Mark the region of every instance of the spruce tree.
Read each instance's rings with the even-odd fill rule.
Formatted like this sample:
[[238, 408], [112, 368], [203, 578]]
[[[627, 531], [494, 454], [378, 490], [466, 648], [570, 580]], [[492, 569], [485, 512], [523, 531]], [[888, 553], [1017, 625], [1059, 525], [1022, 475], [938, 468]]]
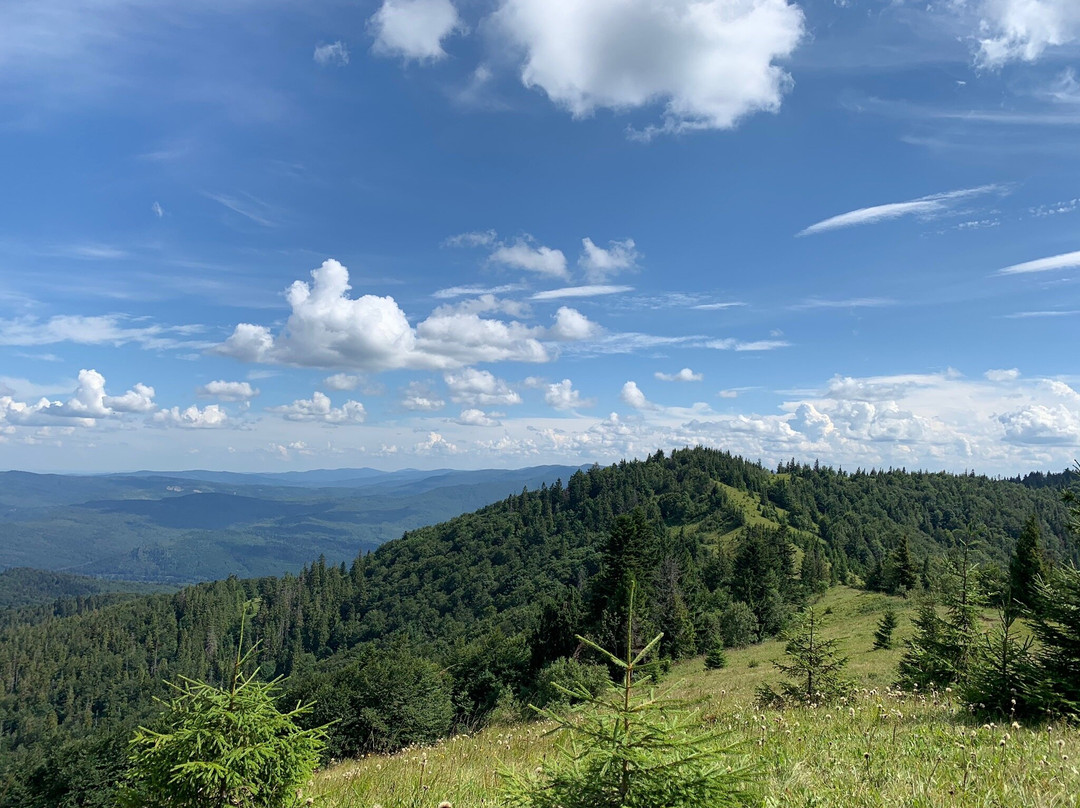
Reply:
[[138, 728], [130, 742], [130, 768], [118, 800], [124, 808], [289, 808], [300, 803], [298, 789], [310, 779], [324, 746], [325, 728], [301, 729], [295, 721], [310, 709], [304, 705], [284, 714], [274, 704], [277, 682], [259, 682], [241, 672], [249, 657], [238, 653], [228, 688], [221, 688], [188, 679], [175, 686], [176, 696], [168, 703], [162, 729]]
[[784, 651], [788, 662], [778, 661], [773, 664], [792, 681], [781, 684], [782, 697], [788, 701], [807, 703], [830, 703], [848, 694], [852, 685], [841, 674], [848, 661], [846, 657], [839, 656], [837, 639], [826, 640], [821, 637], [822, 620], [811, 606], [797, 620], [787, 633], [788, 641]]
[[729, 741], [726, 733], [704, 728], [700, 717], [683, 702], [656, 695], [640, 668], [648, 656], [658, 647], [663, 634], [656, 635], [642, 650], [634, 654], [633, 592], [631, 588], [625, 659], [619, 658], [586, 638], [578, 638], [622, 672], [621, 683], [609, 683], [604, 693], [595, 695], [584, 688], [560, 688], [569, 698], [585, 703], [583, 713], [569, 716], [532, 708], [553, 722], [564, 739], [553, 760], [544, 761], [535, 776], [523, 776], [508, 772], [504, 804], [518, 808], [693, 808], [723, 808], [746, 805], [752, 801], [747, 789], [759, 773], [741, 760], [740, 747]]
[[1072, 566], [1066, 566], [1057, 569], [1037, 587], [1036, 607], [1030, 622], [1031, 631], [1041, 646], [1035, 655], [1031, 699], [1043, 710], [1057, 714], [1080, 716], [1080, 662], [1080, 570]]
[[919, 603], [916, 616], [912, 621], [915, 630], [898, 665], [899, 684], [906, 687], [918, 687], [924, 689], [944, 687], [953, 681], [952, 667], [948, 663], [943, 640], [945, 629], [944, 622], [938, 613], [936, 599], [928, 593]]
[[905, 532], [891, 554], [890, 559], [890, 592], [904, 594], [914, 589], [919, 581], [914, 562], [911, 558], [907, 534]]
[[1000, 716], [1022, 715], [1030, 712], [1030, 701], [1026, 694], [1029, 688], [1030, 649], [1033, 641], [1030, 636], [1019, 639], [1014, 627], [1016, 615], [1008, 609], [999, 611], [999, 626], [994, 632], [983, 637], [983, 642], [975, 647], [967, 675], [961, 686], [961, 697], [979, 712]]
[[1035, 601], [1037, 580], [1045, 574], [1046, 567], [1041, 546], [1041, 532], [1037, 515], [1033, 513], [1027, 521], [1019, 537], [1009, 564], [1009, 580], [1008, 601], [1011, 609], [1018, 609], [1024, 606], [1032, 606]]
[[898, 619], [895, 609], [890, 605], [886, 609], [878, 625], [874, 635], [873, 649], [888, 649], [892, 648], [893, 642], [892, 636], [894, 631], [898, 624]]

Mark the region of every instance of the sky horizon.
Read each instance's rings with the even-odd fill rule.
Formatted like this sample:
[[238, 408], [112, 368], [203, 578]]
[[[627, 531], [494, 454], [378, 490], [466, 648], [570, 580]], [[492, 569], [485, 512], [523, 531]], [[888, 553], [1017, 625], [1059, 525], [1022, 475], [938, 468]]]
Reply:
[[13, 0], [0, 12], [0, 360], [0, 469], [76, 472], [196, 469], [266, 471], [359, 467], [468, 469], [613, 462], [702, 443], [772, 465], [790, 458], [845, 467], [974, 471], [995, 476], [1064, 470], [1080, 456], [1080, 117], [1080, 3], [1066, 0], [526, 0], [163, 0], [148, 7], [130, 0]]

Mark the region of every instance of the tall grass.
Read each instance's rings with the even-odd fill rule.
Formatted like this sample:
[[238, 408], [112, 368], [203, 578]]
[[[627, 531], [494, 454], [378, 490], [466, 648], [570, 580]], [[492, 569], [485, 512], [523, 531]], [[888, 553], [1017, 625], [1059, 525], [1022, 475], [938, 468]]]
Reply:
[[[1080, 730], [1055, 722], [1023, 726], [1007, 718], [991, 723], [978, 720], [948, 692], [899, 692], [890, 687], [900, 650], [870, 651], [874, 628], [887, 603], [893, 603], [901, 617], [898, 642], [909, 634], [910, 602], [840, 588], [828, 592], [817, 606], [834, 612], [828, 631], [841, 640], [841, 650], [852, 658], [848, 671], [860, 682], [860, 689], [843, 704], [777, 711], [755, 709], [752, 696], [758, 684], [779, 680], [772, 663], [784, 650], [778, 641], [728, 652], [728, 668], [706, 672], [700, 659], [675, 666], [668, 681], [675, 684], [676, 694], [700, 702], [700, 720], [734, 732], [734, 739], [745, 740], [766, 771], [758, 795], [761, 805], [789, 808], [894, 806], [898, 808], [1052, 808], [1080, 805]], [[307, 795], [329, 808], [435, 808], [447, 801], [457, 808], [500, 805], [500, 768], [534, 769], [554, 750], [548, 724], [528, 723], [490, 728], [471, 736], [458, 736], [427, 748], [413, 748], [389, 757], [373, 757], [336, 764], [318, 775]]]

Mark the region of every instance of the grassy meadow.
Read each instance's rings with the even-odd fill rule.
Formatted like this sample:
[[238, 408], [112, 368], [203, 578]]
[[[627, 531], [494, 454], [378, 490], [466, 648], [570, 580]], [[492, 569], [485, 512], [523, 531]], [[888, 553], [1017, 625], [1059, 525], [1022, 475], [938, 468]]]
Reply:
[[[729, 652], [726, 668], [708, 672], [699, 658], [676, 665], [660, 687], [676, 697], [698, 703], [702, 720], [729, 731], [761, 773], [753, 792], [757, 804], [771, 807], [870, 806], [1005, 808], [1015, 806], [1080, 806], [1080, 729], [1053, 722], [1022, 726], [1007, 719], [990, 723], [975, 718], [948, 693], [900, 693], [890, 687], [914, 609], [911, 601], [836, 587], [822, 597], [817, 607], [827, 612], [825, 635], [838, 638], [850, 662], [847, 670], [860, 689], [846, 703], [827, 707], [764, 711], [754, 706], [754, 690], [762, 683], [776, 683], [781, 677], [771, 663], [783, 655], [783, 642], [775, 641]], [[435, 808], [446, 802], [457, 808], [500, 805], [503, 771], [530, 772], [555, 753], [555, 739], [547, 733], [551, 726], [535, 721], [490, 727], [473, 735], [460, 735], [432, 746], [335, 764], [317, 775], [306, 796], [326, 808]], [[873, 632], [884, 609], [891, 602], [901, 615], [893, 650], [871, 650]]]

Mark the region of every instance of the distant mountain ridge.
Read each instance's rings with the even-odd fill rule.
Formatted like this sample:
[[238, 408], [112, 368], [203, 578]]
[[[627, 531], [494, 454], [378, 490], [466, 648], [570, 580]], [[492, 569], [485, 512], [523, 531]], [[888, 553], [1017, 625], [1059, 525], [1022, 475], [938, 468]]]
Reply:
[[130, 474], [86, 475], [36, 474], [18, 471], [0, 472], [0, 527], [8, 539], [0, 545], [0, 569], [19, 566], [141, 581], [184, 583], [234, 576], [260, 576], [295, 571], [318, 554], [334, 560], [350, 559], [412, 529], [451, 518], [511, 495], [569, 478], [579, 467], [549, 465], [519, 469], [378, 471], [364, 468], [252, 474], [196, 470], [177, 472], [142, 471]]

